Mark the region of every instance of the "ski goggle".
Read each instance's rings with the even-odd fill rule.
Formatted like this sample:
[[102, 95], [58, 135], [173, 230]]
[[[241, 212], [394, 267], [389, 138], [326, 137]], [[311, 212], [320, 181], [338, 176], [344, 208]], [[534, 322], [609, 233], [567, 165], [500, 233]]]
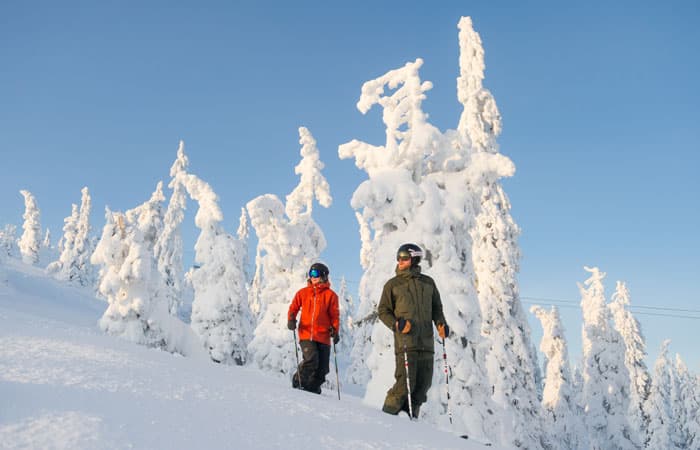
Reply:
[[406, 261], [411, 260], [411, 255], [407, 252], [402, 252], [397, 255], [397, 260], [400, 261]]
[[308, 275], [309, 275], [310, 278], [318, 278], [321, 276], [320, 271], [315, 268], [310, 270]]

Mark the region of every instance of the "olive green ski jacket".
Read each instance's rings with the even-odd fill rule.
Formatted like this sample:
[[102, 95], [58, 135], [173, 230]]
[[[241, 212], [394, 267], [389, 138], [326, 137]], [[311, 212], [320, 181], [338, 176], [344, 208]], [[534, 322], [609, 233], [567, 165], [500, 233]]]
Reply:
[[[379, 319], [394, 332], [394, 346], [396, 355], [403, 352], [405, 343], [407, 351], [418, 351], [434, 353], [433, 321], [436, 325], [445, 323], [440, 295], [433, 279], [426, 275], [422, 274], [420, 266], [414, 266], [409, 269], [401, 271], [396, 270], [396, 276], [387, 281], [384, 287], [377, 311]], [[400, 318], [407, 319], [412, 323], [408, 334], [398, 333], [395, 328], [396, 321]]]

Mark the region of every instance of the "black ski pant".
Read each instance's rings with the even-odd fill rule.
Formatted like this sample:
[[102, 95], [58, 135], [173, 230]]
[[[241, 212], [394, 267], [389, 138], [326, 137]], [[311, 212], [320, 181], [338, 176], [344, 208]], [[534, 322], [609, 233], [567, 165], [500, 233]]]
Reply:
[[[418, 417], [420, 408], [423, 403], [427, 401], [427, 393], [432, 384], [432, 380], [434, 361], [434, 353], [428, 352], [419, 352], [407, 351], [408, 361], [408, 373], [410, 381], [411, 393], [411, 406], [414, 417]], [[403, 351], [395, 355], [396, 364], [395, 373], [395, 384], [388, 390], [382, 410], [387, 413], [392, 414], [398, 414], [401, 410], [409, 412], [408, 401], [408, 393], [404, 355]]]
[[300, 344], [302, 351], [303, 360], [299, 365], [297, 372], [292, 379], [293, 387], [299, 388], [299, 377], [301, 381], [301, 386], [304, 390], [316, 393], [321, 393], [321, 386], [325, 381], [325, 376], [329, 373], [330, 345], [310, 340], [301, 340]]

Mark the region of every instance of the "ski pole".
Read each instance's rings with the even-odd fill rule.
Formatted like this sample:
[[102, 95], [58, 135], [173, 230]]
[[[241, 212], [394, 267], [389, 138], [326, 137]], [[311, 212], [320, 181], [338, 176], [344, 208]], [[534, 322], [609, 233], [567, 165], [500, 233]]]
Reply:
[[404, 339], [404, 364], [406, 375], [406, 380], [408, 395], [409, 419], [410, 420], [414, 419], [413, 418], [412, 408], [411, 389], [410, 385], [409, 366], [407, 354], [407, 347]]
[[446, 348], [445, 343], [445, 339], [443, 336], [442, 340], [443, 352], [444, 368], [446, 380], [447, 400], [447, 408], [450, 424], [452, 424], [452, 413], [450, 407], [449, 379], [449, 367], [447, 361]]
[[338, 399], [340, 400], [340, 389], [339, 376], [337, 359], [336, 346], [335, 341], [333, 341], [333, 345], [334, 357], [336, 376], [337, 384]]
[[296, 331], [294, 328], [293, 332], [294, 338], [294, 343], [296, 359], [297, 366], [296, 367], [296, 372], [298, 385], [298, 389], [302, 389], [300, 374], [299, 361], [297, 342], [296, 335]]

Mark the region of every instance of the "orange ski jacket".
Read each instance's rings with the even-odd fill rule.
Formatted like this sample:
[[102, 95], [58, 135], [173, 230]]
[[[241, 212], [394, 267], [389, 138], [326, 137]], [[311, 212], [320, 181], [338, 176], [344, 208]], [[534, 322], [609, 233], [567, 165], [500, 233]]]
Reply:
[[298, 327], [299, 333], [299, 340], [310, 340], [330, 345], [331, 340], [330, 333], [330, 326], [339, 331], [339, 305], [337, 293], [330, 289], [329, 282], [320, 282], [314, 286], [309, 280], [308, 285], [297, 292], [288, 310], [288, 320], [295, 320], [300, 308], [301, 315]]

